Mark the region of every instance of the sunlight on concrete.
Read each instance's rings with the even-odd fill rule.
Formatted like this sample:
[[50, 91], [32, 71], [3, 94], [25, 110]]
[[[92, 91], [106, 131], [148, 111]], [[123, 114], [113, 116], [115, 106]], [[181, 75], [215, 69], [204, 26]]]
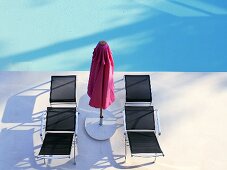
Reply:
[[[124, 161], [124, 151], [123, 116], [121, 111], [124, 105], [125, 98], [124, 83], [122, 80], [124, 72], [116, 72], [114, 76], [116, 100], [108, 109], [114, 115], [117, 120], [117, 130], [110, 140], [104, 141], [95, 141], [88, 136], [84, 128], [84, 122], [86, 117], [99, 110], [88, 106], [89, 98], [86, 93], [87, 89], [88, 72], [5, 72], [0, 74], [1, 83], [0, 94], [3, 94], [0, 101], [0, 115], [1, 119], [0, 128], [0, 137], [5, 140], [0, 140], [0, 152], [6, 154], [0, 154], [0, 169], [86, 169], [114, 169], [163, 170], [167, 169], [176, 170], [198, 170], [223, 169], [227, 166], [225, 153], [227, 140], [225, 133], [227, 116], [225, 111], [226, 105], [225, 100], [227, 96], [227, 73], [211, 73], [199, 72], [190, 73], [180, 72], [176, 73], [158, 72], [127, 72], [127, 74], [149, 74], [151, 78], [153, 105], [159, 110], [162, 133], [158, 139], [165, 156], [158, 158], [155, 164], [152, 163], [153, 158], [133, 157], [128, 156], [126, 164]], [[78, 77], [77, 85], [78, 92], [77, 96], [79, 116], [79, 140], [77, 152], [77, 165], [73, 166], [73, 159], [57, 160], [48, 161], [48, 165], [44, 165], [42, 160], [36, 160], [34, 156], [39, 153], [41, 141], [39, 134], [40, 124], [40, 117], [49, 105], [49, 81], [51, 75], [68, 75], [76, 74]], [[35, 89], [42, 93], [34, 93]]]

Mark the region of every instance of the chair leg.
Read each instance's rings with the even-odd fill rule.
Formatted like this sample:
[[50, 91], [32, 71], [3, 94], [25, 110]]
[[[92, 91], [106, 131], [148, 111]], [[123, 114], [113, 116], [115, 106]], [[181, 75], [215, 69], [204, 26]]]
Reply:
[[76, 145], [75, 147], [76, 140], [75, 142], [76, 138], [74, 141], [74, 165], [76, 165], [75, 153], [75, 149]]
[[157, 155], [156, 157], [155, 155], [154, 164], [156, 161]]
[[126, 135], [125, 138], [125, 163], [126, 161], [127, 149], [127, 143], [126, 145], [127, 140], [126, 142]]

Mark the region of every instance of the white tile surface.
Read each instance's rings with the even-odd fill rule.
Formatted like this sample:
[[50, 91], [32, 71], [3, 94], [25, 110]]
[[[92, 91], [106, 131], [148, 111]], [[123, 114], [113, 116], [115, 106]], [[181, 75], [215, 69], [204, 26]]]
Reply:
[[[123, 116], [121, 112], [124, 105], [124, 82], [122, 79], [125, 73], [119, 72], [115, 73], [115, 85], [116, 101], [107, 109], [114, 115], [117, 120], [117, 130], [110, 140], [104, 141], [98, 141], [94, 140], [87, 135], [84, 127], [84, 123], [86, 116], [97, 110], [88, 106], [89, 98], [86, 94], [88, 76], [89, 72], [0, 72], [0, 117], [1, 121], [0, 126], [0, 170], [8, 169], [76, 169], [82, 170], [91, 169], [133, 169], [174, 170], [206, 170], [215, 169], [224, 170], [227, 166], [227, 159], [226, 155], [227, 147], [226, 125], [227, 115], [226, 107], [227, 99], [227, 73], [173, 73], [163, 72], [147, 73], [135, 73], [138, 74], [150, 74], [151, 78], [153, 101], [154, 106], [159, 109], [160, 118], [162, 130], [162, 134], [158, 139], [165, 156], [158, 158], [155, 164], [152, 164], [153, 158], [128, 157], [127, 162], [124, 164], [124, 156]], [[78, 109], [80, 113], [79, 118], [77, 161], [77, 165], [73, 166], [73, 159], [57, 160], [49, 161], [48, 165], [44, 165], [42, 160], [35, 160], [35, 155], [38, 154], [41, 144], [41, 140], [39, 136], [40, 121], [39, 117], [49, 104], [49, 88], [51, 75], [65, 75], [67, 74], [74, 74], [78, 75], [77, 89]], [[134, 74], [130, 72], [125, 74]]]

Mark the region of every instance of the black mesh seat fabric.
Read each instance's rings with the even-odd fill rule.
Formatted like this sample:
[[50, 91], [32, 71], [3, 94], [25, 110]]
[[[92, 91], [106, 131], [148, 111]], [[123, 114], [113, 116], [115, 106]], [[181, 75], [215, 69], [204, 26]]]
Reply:
[[55, 108], [49, 107], [47, 108], [46, 125], [46, 131], [75, 131], [75, 122], [76, 114], [75, 116], [76, 110], [76, 108], [69, 108], [57, 107]]
[[155, 130], [154, 110], [153, 106], [127, 106], [125, 107], [126, 125], [126, 130]]
[[75, 132], [76, 116], [76, 108], [74, 107], [58, 107], [52, 108], [54, 107], [48, 107], [47, 109], [46, 122], [46, 132], [42, 146], [39, 155], [70, 155], [72, 145], [73, 137]]
[[76, 76], [72, 75], [73, 76], [51, 76], [51, 81], [50, 98], [50, 103], [55, 102], [76, 102]]
[[158, 141], [154, 132], [127, 132], [130, 146], [131, 152], [132, 154], [145, 153], [152, 153], [163, 154], [163, 153], [159, 145]]
[[125, 79], [126, 93], [126, 102], [152, 102], [151, 88], [150, 83], [150, 79], [149, 75], [125, 75]]
[[73, 133], [47, 133], [45, 136], [41, 149], [39, 153], [39, 155], [70, 155], [73, 138]]

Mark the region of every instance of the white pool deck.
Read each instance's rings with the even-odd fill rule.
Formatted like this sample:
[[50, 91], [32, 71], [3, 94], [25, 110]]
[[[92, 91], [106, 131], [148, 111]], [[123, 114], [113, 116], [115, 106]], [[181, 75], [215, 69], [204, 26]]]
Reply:
[[[148, 73], [116, 72], [114, 76], [116, 100], [107, 110], [113, 114], [117, 120], [117, 129], [114, 135], [109, 140], [103, 141], [98, 141], [94, 140], [88, 136], [84, 128], [84, 124], [85, 118], [97, 110], [88, 106], [89, 99], [86, 93], [89, 72], [0, 72], [0, 170], [21, 169], [57, 169], [61, 170], [72, 169], [84, 170], [93, 169], [112, 169], [179, 170], [210, 170], [214, 169], [223, 170], [227, 168], [227, 122], [227, 72], [221, 73], [206, 73], [160, 72]], [[45, 164], [40, 160], [34, 159], [40, 150], [41, 142], [39, 134], [41, 113], [49, 106], [49, 97], [50, 75], [68, 75], [73, 74], [78, 75], [77, 88], [77, 92], [78, 109], [80, 113], [79, 118], [78, 148], [76, 152], [77, 166], [73, 165], [73, 159], [56, 160], [52, 160]], [[165, 156], [157, 158], [156, 163], [152, 164], [153, 158], [130, 157], [128, 153], [126, 164], [124, 159], [123, 113], [121, 111], [124, 105], [125, 94], [124, 87], [124, 81], [121, 80], [124, 74], [150, 74], [153, 94], [153, 104], [159, 111], [162, 131], [162, 135], [158, 139]]]

